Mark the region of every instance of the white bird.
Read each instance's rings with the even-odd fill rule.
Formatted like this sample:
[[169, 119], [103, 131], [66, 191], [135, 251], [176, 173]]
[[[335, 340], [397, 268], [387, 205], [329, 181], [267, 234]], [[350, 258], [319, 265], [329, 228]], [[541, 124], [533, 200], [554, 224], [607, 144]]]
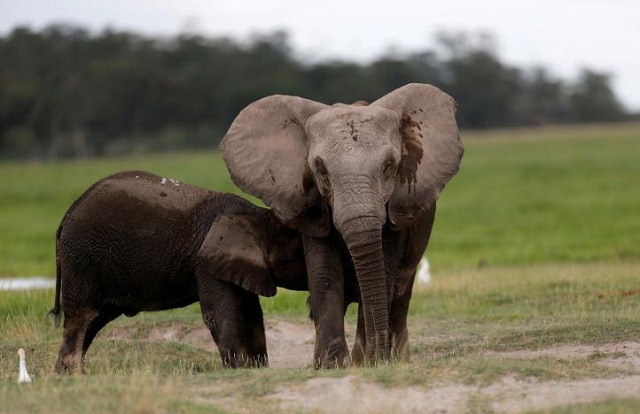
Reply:
[[419, 263], [417, 271], [417, 275], [418, 283], [422, 285], [429, 284], [431, 279], [429, 262], [426, 257], [423, 257]]
[[21, 383], [31, 382], [32, 380], [26, 369], [25, 351], [22, 347], [18, 350], [19, 360], [19, 375], [18, 382]]

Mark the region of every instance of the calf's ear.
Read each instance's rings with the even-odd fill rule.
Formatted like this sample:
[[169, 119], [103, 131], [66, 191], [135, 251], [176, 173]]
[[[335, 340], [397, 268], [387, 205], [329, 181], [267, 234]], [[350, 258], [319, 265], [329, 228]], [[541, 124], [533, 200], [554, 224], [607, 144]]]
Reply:
[[264, 242], [267, 238], [265, 224], [257, 217], [246, 215], [219, 216], [212, 224], [198, 253], [199, 259], [203, 267], [208, 273], [212, 277], [235, 284], [246, 290], [262, 296], [275, 296], [277, 289], [266, 260]]

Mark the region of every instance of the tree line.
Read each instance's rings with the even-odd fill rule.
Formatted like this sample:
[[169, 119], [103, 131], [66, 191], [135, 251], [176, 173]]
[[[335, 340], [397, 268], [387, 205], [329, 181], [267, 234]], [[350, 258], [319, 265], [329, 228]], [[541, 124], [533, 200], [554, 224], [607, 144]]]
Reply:
[[339, 60], [310, 63], [296, 57], [284, 31], [257, 36], [244, 42], [222, 37], [216, 38], [193, 34], [183, 34], [166, 38], [153, 38], [130, 32], [107, 29], [94, 34], [81, 26], [52, 25], [37, 31], [20, 26], [0, 38], [0, 158], [52, 159], [217, 146], [229, 125], [240, 110], [252, 101], [271, 94], [298, 95], [325, 103], [371, 101], [406, 83], [419, 82], [434, 84], [452, 95], [459, 104], [458, 121], [461, 128], [483, 128], [568, 123], [622, 121], [628, 115], [610, 87], [610, 75], [586, 69], [572, 82], [557, 78], [543, 67], [519, 68], [503, 63], [495, 52], [490, 37], [443, 33], [439, 35], [435, 47], [412, 53], [390, 53], [367, 64]]

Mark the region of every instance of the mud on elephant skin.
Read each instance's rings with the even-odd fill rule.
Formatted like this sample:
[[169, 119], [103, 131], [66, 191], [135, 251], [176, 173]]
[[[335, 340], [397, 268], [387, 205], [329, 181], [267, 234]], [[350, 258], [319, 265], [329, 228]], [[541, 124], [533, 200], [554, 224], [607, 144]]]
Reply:
[[224, 365], [232, 367], [266, 366], [268, 362], [263, 316], [257, 295], [273, 296], [278, 285], [294, 289], [306, 289], [306, 277], [302, 243], [298, 233], [283, 226], [268, 209], [260, 208], [237, 196], [198, 188], [142, 171], [128, 171], [115, 174], [98, 181], [76, 200], [63, 217], [56, 236], [57, 284], [53, 313], [58, 321], [64, 313], [63, 339], [56, 365], [56, 372], [84, 371], [84, 356], [97, 333], [108, 323], [123, 314], [132, 316], [142, 311], [154, 311], [185, 306], [200, 300], [203, 319], [218, 347]]
[[408, 359], [407, 312], [417, 265], [427, 245], [435, 214], [436, 202], [445, 185], [458, 171], [463, 152], [455, 118], [456, 104], [450, 96], [430, 84], [410, 84], [389, 93], [369, 105], [323, 104], [296, 96], [273, 95], [254, 102], [241, 111], [220, 144], [224, 159], [234, 181], [241, 189], [262, 199], [286, 225], [302, 232], [307, 264], [311, 306], [316, 327], [315, 366], [326, 367], [345, 364], [349, 357], [344, 336], [343, 302], [345, 272], [337, 241], [344, 240], [352, 261], [360, 290], [361, 311], [357, 345], [353, 357], [367, 362], [388, 361], [393, 355]]

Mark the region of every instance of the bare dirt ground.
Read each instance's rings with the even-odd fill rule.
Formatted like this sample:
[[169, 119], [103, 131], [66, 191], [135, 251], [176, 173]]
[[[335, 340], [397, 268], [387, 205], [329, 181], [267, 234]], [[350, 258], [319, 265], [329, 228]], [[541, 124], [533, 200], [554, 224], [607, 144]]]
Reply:
[[[623, 342], [596, 346], [566, 345], [532, 351], [486, 352], [486, 358], [531, 359], [546, 357], [568, 360], [578, 360], [596, 356], [599, 365], [623, 369], [627, 374], [614, 378], [594, 378], [577, 380], [557, 381], [523, 380], [508, 376], [488, 385], [467, 385], [460, 383], [440, 383], [426, 388], [415, 386], [389, 388], [356, 376], [351, 375], [340, 378], [313, 378], [294, 386], [281, 387], [263, 398], [266, 406], [277, 407], [287, 412], [344, 413], [368, 413], [387, 412], [406, 413], [454, 413], [474, 411], [474, 407], [484, 407], [498, 413], [509, 413], [548, 409], [556, 406], [601, 401], [611, 398], [638, 398], [640, 394], [640, 342]], [[266, 331], [270, 362], [270, 369], [287, 368], [309, 368], [313, 352], [314, 332], [312, 321], [282, 320], [267, 323]], [[215, 345], [205, 327], [187, 330], [176, 324], [153, 329], [145, 339], [160, 341], [179, 341], [215, 351]], [[110, 332], [108, 338], [119, 339], [127, 338], [129, 334], [126, 330], [118, 329]], [[214, 401], [203, 397], [200, 402]], [[421, 339], [412, 337], [415, 342]]]

